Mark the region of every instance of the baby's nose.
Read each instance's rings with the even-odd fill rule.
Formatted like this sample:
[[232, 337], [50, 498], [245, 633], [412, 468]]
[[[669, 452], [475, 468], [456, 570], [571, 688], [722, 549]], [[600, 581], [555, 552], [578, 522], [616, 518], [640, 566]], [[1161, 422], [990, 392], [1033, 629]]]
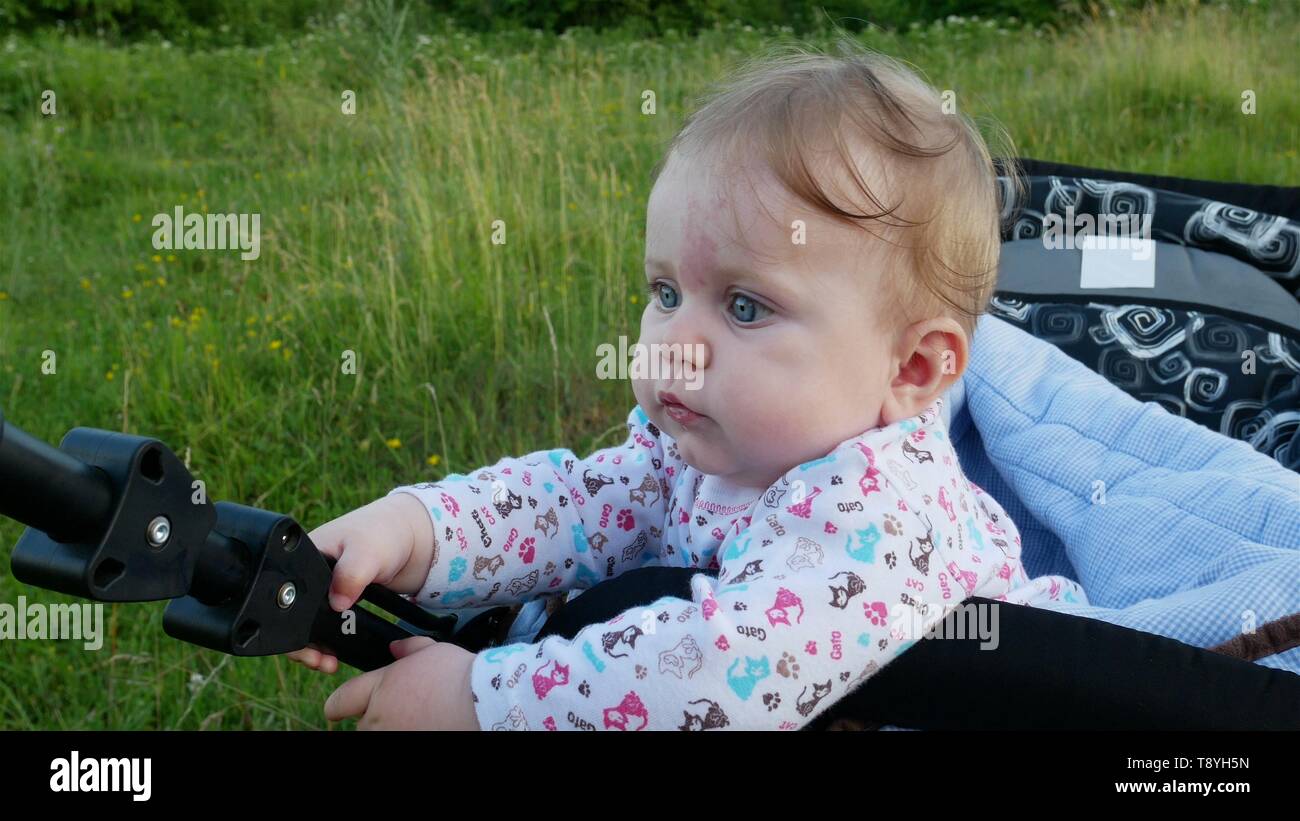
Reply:
[[692, 371], [702, 370], [708, 367], [710, 358], [710, 350], [708, 344], [702, 339], [698, 337], [688, 337], [662, 346], [663, 349], [661, 355], [668, 365], [687, 371], [684, 377], [689, 378]]

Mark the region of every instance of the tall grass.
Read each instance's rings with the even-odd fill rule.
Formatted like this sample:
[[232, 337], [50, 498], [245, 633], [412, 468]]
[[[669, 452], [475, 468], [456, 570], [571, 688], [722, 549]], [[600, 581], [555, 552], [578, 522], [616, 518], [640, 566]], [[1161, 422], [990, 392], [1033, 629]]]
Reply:
[[[86, 38], [0, 42], [0, 402], [11, 422], [53, 443], [71, 426], [85, 425], [156, 436], [186, 457], [213, 497], [288, 512], [309, 528], [405, 484], [559, 444], [583, 453], [618, 440], [633, 399], [628, 384], [595, 379], [596, 345], [637, 333], [648, 172], [697, 96], [730, 65], [787, 34], [731, 27], [657, 41], [581, 33], [572, 36], [421, 34], [398, 21], [342, 18], [290, 44], [192, 53], [145, 43], [117, 49]], [[912, 62], [975, 116], [1004, 125], [1023, 155], [1145, 172], [1294, 185], [1300, 178], [1300, 68], [1295, 11], [1204, 8], [1130, 14], [1059, 35], [967, 21], [862, 37], [869, 44]], [[0, 642], [0, 728], [320, 727], [322, 701], [335, 682], [277, 659], [232, 659], [171, 640], [161, 633], [161, 604], [112, 606], [105, 651], [86, 654], [76, 642]], [[154, 251], [150, 219], [175, 208], [262, 214], [262, 257], [243, 263], [236, 252]], [[0, 575], [0, 602], [69, 600]], [[2, 568], [21, 528], [0, 520]], [[44, 89], [57, 94], [57, 116], [40, 115]], [[357, 92], [355, 117], [339, 110], [346, 89]], [[1255, 92], [1258, 114], [1241, 114], [1244, 89]], [[657, 113], [642, 114], [644, 90], [656, 93]], [[57, 373], [41, 373], [44, 351], [57, 355]], [[358, 356], [355, 376], [339, 367], [347, 350]], [[491, 242], [498, 219], [507, 242]]]

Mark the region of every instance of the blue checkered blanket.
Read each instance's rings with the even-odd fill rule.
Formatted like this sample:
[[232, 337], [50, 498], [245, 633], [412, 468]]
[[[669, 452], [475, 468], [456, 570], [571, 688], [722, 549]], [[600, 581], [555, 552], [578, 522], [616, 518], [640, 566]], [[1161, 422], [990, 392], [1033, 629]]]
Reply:
[[[950, 394], [950, 433], [968, 478], [996, 498], [1020, 529], [1025, 567], [1031, 576], [1059, 573], [1080, 582], [1091, 604], [1053, 603], [1051, 608], [1210, 647], [1278, 618], [1300, 612], [1300, 475], [1242, 443], [1170, 413], [1157, 404], [1138, 401], [1059, 349], [995, 317], [984, 316], [976, 330], [969, 367]], [[1300, 673], [1300, 647], [1259, 660], [1261, 664]]]

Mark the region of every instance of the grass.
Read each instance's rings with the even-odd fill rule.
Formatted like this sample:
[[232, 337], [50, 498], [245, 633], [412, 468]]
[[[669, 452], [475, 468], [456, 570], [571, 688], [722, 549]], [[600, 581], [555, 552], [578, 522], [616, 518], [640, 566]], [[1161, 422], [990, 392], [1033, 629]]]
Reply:
[[[11, 422], [50, 442], [80, 424], [158, 437], [186, 458], [213, 497], [290, 513], [309, 529], [402, 485], [560, 444], [581, 453], [618, 441], [633, 398], [628, 384], [595, 379], [596, 345], [636, 336], [649, 170], [707, 82], [783, 33], [729, 28], [655, 41], [580, 32], [572, 36], [421, 34], [343, 18], [286, 44], [195, 53], [153, 44], [112, 47], [92, 39], [12, 39], [0, 43], [0, 401]], [[1225, 180], [1294, 185], [1300, 177], [1300, 54], [1294, 47], [1299, 14], [1288, 5], [1262, 11], [1238, 5], [1130, 14], [1059, 34], [968, 22], [863, 36], [864, 42], [910, 61], [983, 123], [1004, 125], [1022, 155], [1088, 165]], [[161, 603], [105, 606], [110, 634], [97, 654], [73, 642], [0, 642], [0, 728], [324, 728], [321, 705], [337, 680], [311, 674], [281, 659], [235, 659], [173, 641], [161, 632]], [[150, 219], [175, 208], [262, 214], [262, 257], [243, 263], [236, 252], [154, 251]], [[71, 600], [0, 577], [0, 602]], [[21, 527], [0, 520], [0, 560], [5, 568]], [[42, 90], [56, 92], [57, 116], [40, 115]], [[356, 91], [356, 116], [340, 113], [343, 90]], [[1245, 89], [1255, 92], [1258, 114], [1240, 112]], [[641, 113], [644, 89], [655, 90], [657, 112]], [[357, 356], [355, 376], [340, 367], [348, 350]], [[496, 219], [505, 225], [505, 245], [491, 242]], [[41, 373], [46, 350], [55, 354], [56, 373]]]

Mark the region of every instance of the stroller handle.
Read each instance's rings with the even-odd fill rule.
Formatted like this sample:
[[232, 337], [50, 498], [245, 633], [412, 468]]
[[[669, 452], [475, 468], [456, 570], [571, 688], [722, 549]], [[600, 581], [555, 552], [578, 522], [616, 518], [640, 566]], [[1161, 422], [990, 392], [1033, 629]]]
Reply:
[[103, 471], [47, 444], [6, 421], [0, 408], [0, 514], [42, 531], [63, 542], [90, 541], [104, 531], [112, 512], [114, 497], [111, 480]]

